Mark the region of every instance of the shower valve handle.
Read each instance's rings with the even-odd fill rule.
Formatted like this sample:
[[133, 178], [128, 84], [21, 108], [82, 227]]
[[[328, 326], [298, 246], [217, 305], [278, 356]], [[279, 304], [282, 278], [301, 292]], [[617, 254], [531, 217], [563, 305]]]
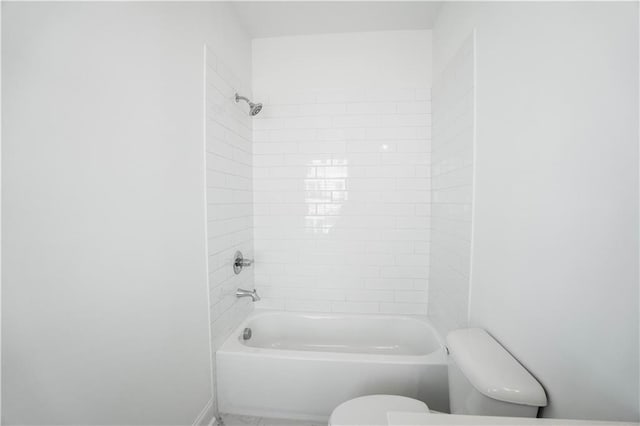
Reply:
[[235, 256], [233, 266], [234, 272], [235, 274], [239, 274], [242, 270], [244, 267], [248, 267], [252, 265], [254, 260], [250, 259], [245, 259], [243, 256], [242, 252], [238, 251], [235, 254]]
[[253, 261], [252, 259], [239, 259], [237, 260], [236, 261], [236, 265], [239, 265], [243, 267], [247, 267], [252, 265]]

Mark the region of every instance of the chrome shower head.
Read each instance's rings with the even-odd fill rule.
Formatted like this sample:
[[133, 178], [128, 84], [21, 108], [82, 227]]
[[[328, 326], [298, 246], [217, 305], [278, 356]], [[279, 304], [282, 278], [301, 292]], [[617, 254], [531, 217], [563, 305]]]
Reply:
[[263, 105], [260, 103], [256, 104], [252, 102], [247, 98], [236, 93], [235, 96], [235, 102], [237, 103], [241, 100], [243, 100], [249, 104], [250, 110], [249, 112], [250, 116], [256, 116], [262, 109]]
[[261, 103], [257, 103], [257, 104], [250, 103], [250, 114], [251, 116], [255, 116], [261, 111], [262, 107], [263, 107]]

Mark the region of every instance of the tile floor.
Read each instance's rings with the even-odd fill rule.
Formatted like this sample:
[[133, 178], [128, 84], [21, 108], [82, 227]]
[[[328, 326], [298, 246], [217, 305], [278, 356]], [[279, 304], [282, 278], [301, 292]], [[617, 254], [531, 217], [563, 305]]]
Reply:
[[225, 426], [325, 426], [328, 424], [321, 422], [309, 421], [285, 419], [264, 418], [248, 416], [226, 414], [222, 414], [223, 421]]

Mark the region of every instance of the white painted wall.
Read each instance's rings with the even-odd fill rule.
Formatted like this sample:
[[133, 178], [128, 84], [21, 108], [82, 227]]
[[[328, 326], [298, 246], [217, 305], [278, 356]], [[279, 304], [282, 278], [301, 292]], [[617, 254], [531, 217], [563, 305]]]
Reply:
[[443, 336], [454, 329], [467, 327], [471, 260], [474, 153], [475, 92], [474, 88], [475, 74], [474, 35], [470, 33], [441, 72], [435, 77], [432, 91], [433, 99], [433, 132], [431, 170], [432, 197], [431, 218], [430, 263], [428, 306], [429, 316]]
[[427, 314], [427, 294], [430, 190], [429, 169], [430, 131], [430, 31], [402, 31], [259, 39], [253, 41], [253, 78], [256, 101], [265, 102], [264, 110], [254, 121], [254, 176], [256, 285], [263, 298], [258, 307], [303, 311]]
[[438, 74], [473, 28], [477, 28], [477, 118], [476, 187], [470, 324], [484, 327], [512, 352], [546, 387], [550, 403], [543, 415], [549, 417], [638, 420], [638, 3], [518, 3], [445, 3], [434, 30], [434, 71]]
[[209, 334], [206, 278], [203, 136], [203, 46], [205, 41], [237, 71], [249, 75], [250, 47], [225, 4], [183, 3], [3, 3], [2, 29], [3, 125], [3, 230], [3, 263], [2, 350], [3, 424], [192, 424], [211, 398]]
[[253, 38], [280, 37], [284, 36], [349, 33], [380, 31], [411, 30], [431, 29], [440, 6], [440, 2], [397, 2], [389, 1], [375, 2], [371, 1], [361, 2], [346, 1], [332, 2], [316, 1], [294, 2], [281, 2], [275, 1], [253, 2], [233, 2], [233, 7]]
[[419, 88], [431, 86], [431, 30], [418, 30], [414, 31], [389, 31], [264, 38], [253, 39], [253, 87], [255, 95], [263, 101], [269, 100], [271, 96], [280, 101], [296, 92], [317, 89], [376, 89]]

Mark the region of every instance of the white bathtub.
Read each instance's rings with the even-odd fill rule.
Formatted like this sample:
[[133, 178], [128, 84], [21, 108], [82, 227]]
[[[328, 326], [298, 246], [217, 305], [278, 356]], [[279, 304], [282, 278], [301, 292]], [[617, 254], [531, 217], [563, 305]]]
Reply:
[[[447, 364], [443, 341], [429, 322], [425, 319], [401, 316], [333, 314], [312, 314], [271, 311], [256, 311], [235, 330], [216, 354], [218, 403], [220, 412], [246, 415], [326, 421], [334, 408], [348, 399], [370, 394], [391, 394], [408, 396], [422, 400], [433, 410], [448, 412]], [[252, 337], [246, 341], [241, 337], [245, 328], [252, 329]]]

